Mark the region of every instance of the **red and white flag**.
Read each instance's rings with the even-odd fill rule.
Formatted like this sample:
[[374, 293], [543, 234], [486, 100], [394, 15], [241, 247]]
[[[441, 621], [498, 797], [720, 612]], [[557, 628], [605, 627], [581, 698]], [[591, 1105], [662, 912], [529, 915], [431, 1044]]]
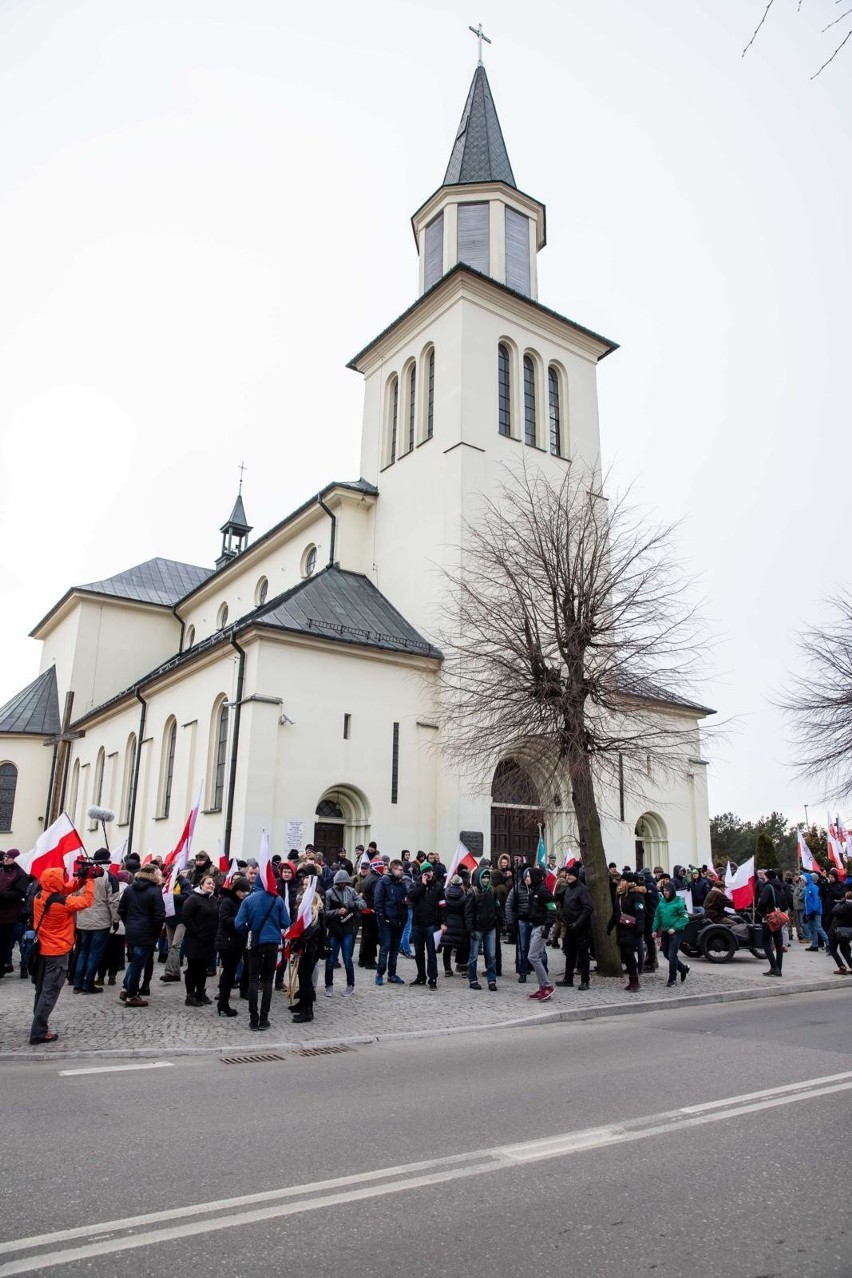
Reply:
[[238, 858], [232, 858], [228, 867], [223, 886], [228, 888], [231, 887], [233, 880], [239, 873]]
[[230, 865], [229, 858], [224, 853], [223, 839], [219, 839], [219, 847], [218, 868], [223, 874], [230, 875]]
[[108, 868], [111, 873], [116, 874], [120, 871], [122, 861], [127, 852], [128, 840], [126, 837], [119, 847], [112, 852], [112, 858]]
[[719, 882], [719, 877], [711, 858], [711, 861], [707, 865], [707, 872], [713, 880]]
[[476, 869], [477, 863], [475, 858], [463, 843], [459, 842], [447, 872], [447, 883], [457, 873], [460, 867], [466, 867], [471, 873]]
[[73, 865], [81, 853], [85, 855], [84, 843], [64, 811], [55, 822], [39, 836], [33, 849], [17, 858], [16, 865], [26, 873], [38, 878], [46, 869], [53, 868], [61, 869], [70, 877], [73, 873]]
[[839, 819], [833, 824], [829, 814], [827, 825], [827, 844], [828, 854], [834, 865], [841, 873], [845, 873], [842, 851], [842, 845], [838, 829]]
[[285, 941], [290, 942], [295, 941], [304, 934], [311, 922], [312, 907], [317, 885], [317, 878], [314, 874], [307, 877], [297, 915], [285, 933]]
[[578, 859], [574, 853], [569, 847], [566, 855], [566, 859], [563, 866], [563, 869], [567, 869], [575, 865], [579, 864]]
[[271, 860], [269, 840], [266, 830], [262, 831], [258, 860], [258, 876], [268, 894], [277, 895], [278, 885], [274, 867]]
[[203, 783], [198, 788], [197, 795], [177, 844], [173, 850], [164, 858], [163, 867], [165, 871], [177, 865], [179, 869], [184, 868], [189, 861], [192, 839], [200, 807]]
[[797, 831], [797, 835], [798, 851], [801, 862], [802, 870], [812, 872], [819, 868], [803, 836], [801, 831]]
[[725, 891], [736, 910], [744, 909], [752, 905], [754, 900], [755, 878], [755, 859], [754, 855], [738, 867], [734, 867], [730, 862], [725, 875]]
[[537, 845], [536, 864], [543, 871], [545, 886], [552, 893], [557, 881], [557, 876], [555, 872], [548, 868], [543, 833], [540, 826], [539, 840]]

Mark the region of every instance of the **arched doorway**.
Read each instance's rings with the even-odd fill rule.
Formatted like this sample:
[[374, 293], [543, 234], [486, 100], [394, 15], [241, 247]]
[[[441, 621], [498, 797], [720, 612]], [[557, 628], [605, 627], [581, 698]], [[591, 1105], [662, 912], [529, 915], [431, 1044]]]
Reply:
[[354, 786], [343, 784], [326, 790], [317, 803], [312, 844], [321, 852], [336, 854], [341, 847], [345, 847], [350, 858], [355, 846], [360, 843], [368, 844], [370, 831], [369, 805], [363, 793]]
[[652, 869], [656, 866], [660, 866], [664, 869], [669, 870], [667, 830], [664, 823], [658, 815], [653, 813], [644, 813], [638, 819], [635, 829], [635, 845], [636, 869], [648, 868]]
[[495, 770], [491, 788], [491, 857], [494, 862], [501, 853], [522, 855], [531, 862], [535, 859], [539, 835], [539, 826], [543, 818], [538, 790], [529, 773], [514, 758], [500, 761]]

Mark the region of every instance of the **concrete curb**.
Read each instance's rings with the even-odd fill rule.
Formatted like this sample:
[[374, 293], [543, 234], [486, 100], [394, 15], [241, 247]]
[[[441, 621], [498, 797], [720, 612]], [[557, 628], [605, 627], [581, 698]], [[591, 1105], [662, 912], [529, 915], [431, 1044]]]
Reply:
[[153, 1059], [182, 1056], [226, 1056], [275, 1052], [284, 1054], [319, 1048], [348, 1047], [508, 1029], [521, 1029], [554, 1024], [586, 1021], [696, 1006], [772, 998], [827, 991], [841, 993], [852, 984], [829, 984], [823, 981], [798, 982], [795, 986], [750, 987], [745, 989], [676, 996], [631, 1003], [582, 1007], [551, 1011], [510, 1020], [471, 1025], [311, 1040], [276, 1042], [252, 1040], [244, 1044], [227, 1044], [220, 1046], [81, 1050], [69, 1051], [23, 1050], [11, 1052], [0, 1052], [0, 1061], [31, 1061], [127, 1059]]

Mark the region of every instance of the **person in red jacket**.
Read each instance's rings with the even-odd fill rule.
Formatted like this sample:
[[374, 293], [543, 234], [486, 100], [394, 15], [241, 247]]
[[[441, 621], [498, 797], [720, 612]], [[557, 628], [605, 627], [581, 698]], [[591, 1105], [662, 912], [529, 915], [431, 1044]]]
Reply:
[[40, 878], [40, 890], [33, 901], [33, 927], [37, 930], [40, 955], [37, 966], [34, 1012], [29, 1041], [31, 1045], [55, 1042], [59, 1035], [49, 1031], [48, 1021], [66, 980], [70, 955], [75, 941], [75, 914], [92, 906], [94, 898], [94, 881], [90, 878], [82, 882], [75, 878], [67, 879], [62, 869], [52, 868], [44, 871]]

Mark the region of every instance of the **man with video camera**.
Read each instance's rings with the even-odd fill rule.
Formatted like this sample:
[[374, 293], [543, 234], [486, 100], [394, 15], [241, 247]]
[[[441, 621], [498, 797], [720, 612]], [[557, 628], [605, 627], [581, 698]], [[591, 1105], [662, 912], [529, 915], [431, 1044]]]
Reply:
[[51, 868], [44, 870], [39, 879], [40, 889], [33, 900], [33, 926], [37, 939], [39, 956], [36, 964], [34, 1012], [29, 1041], [31, 1045], [51, 1043], [57, 1040], [58, 1034], [49, 1031], [48, 1022], [65, 982], [75, 938], [75, 915], [92, 906], [95, 894], [95, 879], [103, 874], [102, 867], [81, 858], [75, 863], [74, 876], [68, 880], [63, 869]]

